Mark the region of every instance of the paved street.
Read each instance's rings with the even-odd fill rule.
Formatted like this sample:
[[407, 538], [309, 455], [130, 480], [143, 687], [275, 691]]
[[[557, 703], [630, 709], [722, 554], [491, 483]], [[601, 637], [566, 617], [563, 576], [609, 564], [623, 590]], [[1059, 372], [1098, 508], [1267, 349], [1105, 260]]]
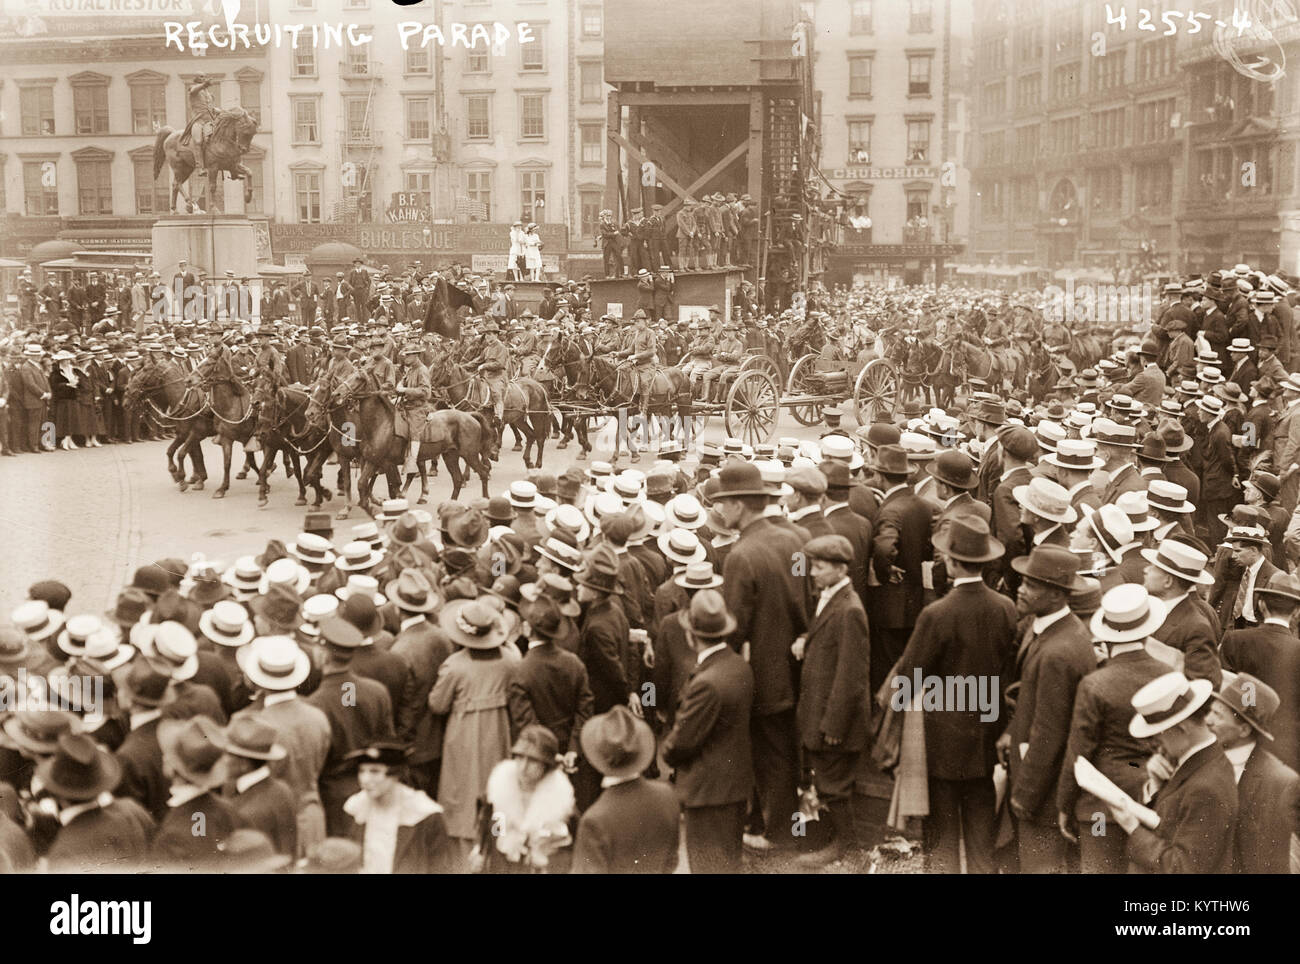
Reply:
[[[137, 566], [166, 556], [187, 559], [195, 551], [226, 564], [243, 554], [260, 552], [269, 538], [291, 539], [299, 529], [305, 509], [293, 505], [297, 490], [279, 468], [273, 477], [269, 506], [259, 509], [253, 480], [233, 481], [243, 458], [237, 446], [233, 454], [231, 491], [224, 500], [214, 500], [211, 493], [220, 483], [221, 451], [213, 442], [204, 443], [209, 477], [205, 491], [180, 493], [165, 471], [165, 442], [154, 442], [0, 459], [0, 492], [5, 493], [0, 519], [8, 550], [0, 555], [0, 614], [6, 614], [25, 597], [26, 588], [38, 578], [59, 577], [73, 589], [72, 612], [108, 609]], [[510, 451], [510, 432], [499, 463], [494, 465], [489, 491], [495, 495], [526, 474], [521, 454]], [[783, 409], [777, 435], [815, 440], [820, 430], [801, 426]], [[576, 447], [557, 452], [551, 438], [544, 457], [547, 469], [558, 474], [572, 462]], [[451, 483], [445, 469], [430, 481], [429, 509], [451, 496]], [[725, 435], [720, 417], [713, 417], [702, 436], [720, 442]], [[460, 497], [471, 499], [480, 492], [476, 475]], [[336, 543], [341, 544], [349, 522], [336, 522]], [[387, 486], [381, 479], [375, 486], [376, 498], [384, 497]], [[325, 506], [333, 512], [342, 506], [337, 495]], [[325, 476], [332, 485], [337, 469], [328, 465]], [[643, 456], [638, 468], [647, 469], [654, 458]], [[351, 518], [358, 523], [366, 516], [354, 507]], [[610, 452], [597, 449], [593, 457], [608, 458]], [[417, 482], [411, 489], [412, 502], [419, 491]]]

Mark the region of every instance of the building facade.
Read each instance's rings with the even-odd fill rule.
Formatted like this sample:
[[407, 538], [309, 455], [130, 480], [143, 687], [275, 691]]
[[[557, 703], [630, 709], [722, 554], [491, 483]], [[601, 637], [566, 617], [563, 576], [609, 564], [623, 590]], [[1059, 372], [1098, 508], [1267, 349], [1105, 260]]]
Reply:
[[[1074, 0], [1011, 3], [1004, 0], [975, 0], [975, 90], [978, 135], [973, 146], [974, 221], [971, 252], [974, 261], [1034, 265], [1055, 269], [1094, 269], [1128, 276], [1209, 271], [1239, 262], [1295, 272], [1297, 243], [1288, 225], [1297, 207], [1295, 168], [1295, 77], [1265, 83], [1236, 68], [1215, 49], [1214, 20], [1223, 20], [1232, 35], [1233, 2], [1201, 3], [1195, 32], [1184, 9], [1166, 1], [1108, 5]], [[1276, 25], [1278, 46], [1296, 57], [1295, 21]], [[1272, 53], [1272, 42], [1255, 42], [1248, 34], [1232, 46], [1244, 53]], [[1292, 253], [1282, 256], [1284, 234]]]
[[861, 225], [869, 217], [870, 227], [845, 229], [840, 249], [828, 259], [827, 279], [836, 282], [862, 277], [877, 281], [892, 277], [912, 283], [932, 282], [941, 275], [944, 263], [962, 251], [968, 178], [962, 170], [962, 128], [967, 121], [961, 79], [970, 14], [946, 0], [820, 0], [812, 8], [817, 39], [815, 73], [820, 99], [821, 169], [829, 196], [843, 201], [845, 216]]
[[[244, 107], [261, 118], [261, 129], [245, 162], [253, 174], [252, 215], [276, 216], [275, 189], [267, 180], [274, 158], [269, 66], [264, 48], [232, 52], [212, 49], [202, 58], [166, 48], [157, 18], [44, 17], [39, 31], [21, 30], [18, 20], [9, 20], [0, 37], [0, 163], [0, 256], [27, 260], [38, 245], [57, 240], [60, 254], [76, 248], [149, 253], [152, 222], [170, 208], [170, 177], [165, 168], [157, 180], [153, 178], [154, 145], [161, 128], [183, 129], [190, 117], [187, 85], [203, 72], [216, 82], [210, 91], [218, 105]], [[250, 4], [244, 16], [255, 18], [258, 11]]]

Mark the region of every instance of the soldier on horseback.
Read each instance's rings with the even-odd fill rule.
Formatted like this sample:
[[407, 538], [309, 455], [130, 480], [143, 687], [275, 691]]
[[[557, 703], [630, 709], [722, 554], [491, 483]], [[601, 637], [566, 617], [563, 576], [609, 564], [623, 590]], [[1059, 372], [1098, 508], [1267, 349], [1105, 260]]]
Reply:
[[655, 363], [657, 359], [657, 344], [654, 334], [650, 331], [647, 317], [643, 311], [639, 310], [634, 315], [635, 328], [624, 348], [618, 355], [631, 361], [635, 367], [641, 411], [643, 416], [647, 415]]
[[489, 388], [489, 403], [499, 427], [503, 413], [503, 398], [505, 390], [506, 375], [510, 355], [509, 350], [499, 339], [499, 327], [494, 320], [489, 319], [483, 328], [484, 340], [479, 354], [468, 363], [469, 367], [477, 367]]
[[201, 177], [207, 177], [206, 139], [212, 132], [212, 126], [216, 119], [218, 111], [213, 96], [208, 89], [217, 83], [205, 74], [200, 74], [192, 82], [187, 90], [187, 96], [192, 112], [192, 117], [186, 127], [181, 139], [181, 144], [188, 144], [192, 142], [199, 162], [196, 174]]
[[395, 390], [398, 396], [394, 420], [394, 434], [402, 440], [408, 453], [403, 470], [406, 475], [413, 475], [419, 472], [417, 459], [421, 433], [428, 416], [432, 399], [432, 386], [429, 370], [422, 363], [423, 348], [417, 343], [412, 343], [403, 350], [403, 361], [405, 366]]
[[259, 407], [258, 421], [253, 437], [245, 447], [246, 451], [258, 451], [261, 446], [260, 439], [273, 429], [276, 412], [276, 398], [279, 388], [287, 384], [285, 360], [271, 342], [273, 333], [269, 327], [261, 327], [257, 333], [259, 340], [259, 348], [252, 365], [252, 373], [254, 380], [254, 401]]

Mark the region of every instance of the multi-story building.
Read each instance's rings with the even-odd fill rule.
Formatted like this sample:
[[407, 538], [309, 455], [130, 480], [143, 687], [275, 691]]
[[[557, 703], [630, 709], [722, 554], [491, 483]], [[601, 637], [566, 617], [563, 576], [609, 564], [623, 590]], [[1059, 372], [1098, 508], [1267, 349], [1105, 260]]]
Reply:
[[[245, 162], [253, 174], [250, 214], [277, 215], [274, 187], [266, 179], [274, 161], [270, 76], [265, 47], [232, 52], [212, 47], [203, 58], [166, 46], [158, 18], [48, 16], [32, 21], [12, 17], [0, 33], [0, 61], [6, 66], [0, 79], [0, 254], [38, 264], [80, 251], [96, 249], [138, 253], [147, 264], [153, 220], [169, 210], [170, 178], [166, 168], [156, 181], [153, 175], [155, 141], [161, 128], [182, 129], [191, 116], [186, 87], [201, 72], [216, 82], [209, 91], [220, 106], [242, 106], [261, 118], [261, 129]], [[246, 4], [240, 20], [261, 19], [258, 5]]]
[[[1168, 265], [1179, 245], [1175, 199], [1182, 193], [1187, 101], [1177, 55], [1190, 41], [1185, 33], [1140, 28], [1139, 9], [1132, 3], [1121, 21], [1122, 4], [1105, 5], [1079, 0], [975, 0], [975, 91], [977, 131], [973, 176], [975, 201], [971, 253], [975, 261], [1035, 264], [1051, 268], [1092, 267], [1109, 271], [1139, 263], [1144, 242]], [[1168, 3], [1144, 2], [1157, 24]]]
[[960, 252], [968, 178], [961, 171], [959, 126], [964, 123], [964, 92], [952, 79], [959, 79], [970, 27], [969, 11], [953, 10], [953, 0], [819, 0], [813, 7], [817, 40], [815, 70], [820, 99], [821, 167], [832, 196], [843, 200], [846, 217], [870, 220], [870, 228], [845, 230], [840, 250], [829, 258], [827, 280], [846, 281], [857, 275], [877, 280], [892, 276], [914, 283], [939, 278], [945, 260]]

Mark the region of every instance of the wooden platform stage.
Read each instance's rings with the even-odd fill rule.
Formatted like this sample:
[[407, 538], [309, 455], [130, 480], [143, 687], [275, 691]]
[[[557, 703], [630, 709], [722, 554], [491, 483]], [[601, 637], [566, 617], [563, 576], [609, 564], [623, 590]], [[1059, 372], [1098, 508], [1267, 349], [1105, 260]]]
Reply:
[[[709, 306], [717, 305], [723, 313], [723, 317], [730, 317], [733, 293], [746, 276], [745, 268], [674, 272], [676, 315], [670, 321], [687, 318], [696, 313], [707, 319]], [[598, 318], [606, 313], [629, 318], [637, 308], [637, 283], [635, 277], [596, 279], [590, 283], [592, 315]]]

